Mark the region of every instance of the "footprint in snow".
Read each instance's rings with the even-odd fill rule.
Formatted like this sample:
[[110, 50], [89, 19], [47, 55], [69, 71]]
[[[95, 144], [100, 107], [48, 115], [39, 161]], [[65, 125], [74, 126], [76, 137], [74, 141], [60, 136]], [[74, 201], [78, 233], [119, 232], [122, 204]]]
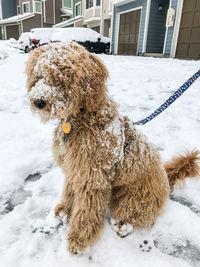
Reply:
[[16, 206], [17, 206], [24, 203], [25, 202], [27, 198], [32, 196], [32, 192], [30, 190], [26, 190], [26, 184], [31, 182], [35, 182], [40, 179], [41, 179], [42, 175], [43, 174], [47, 173], [52, 166], [48, 166], [43, 172], [38, 171], [32, 174], [30, 174], [25, 178], [24, 183], [23, 185], [22, 185], [16, 190], [10, 193], [8, 199], [0, 199], [2, 200], [2, 204], [0, 212], [1, 216], [2, 215], [6, 214], [14, 210]]
[[188, 207], [190, 210], [198, 215], [200, 215], [200, 206], [194, 203], [193, 203], [185, 198], [186, 197], [176, 196], [172, 194], [170, 195], [170, 199], [181, 204], [182, 205]]
[[14, 210], [15, 207], [19, 205], [24, 203], [25, 202], [27, 198], [32, 196], [32, 192], [30, 191], [25, 190], [23, 186], [20, 187], [20, 188], [11, 194], [10, 198], [3, 203], [3, 209], [0, 213], [1, 214], [3, 215], [8, 213]]
[[149, 240], [144, 240], [139, 246], [142, 252], [150, 252], [154, 246], [153, 242]]
[[177, 258], [181, 258], [195, 267], [199, 267], [200, 265], [200, 246], [198, 246], [192, 243], [191, 241], [187, 240], [175, 240], [168, 242], [168, 240], [163, 241], [162, 239], [158, 238], [155, 242], [155, 247], [165, 254], [167, 254], [173, 256]]
[[32, 233], [40, 233], [50, 236], [54, 235], [57, 231], [58, 232], [59, 229], [64, 225], [62, 221], [61, 221], [55, 226], [45, 226], [37, 227], [32, 230]]

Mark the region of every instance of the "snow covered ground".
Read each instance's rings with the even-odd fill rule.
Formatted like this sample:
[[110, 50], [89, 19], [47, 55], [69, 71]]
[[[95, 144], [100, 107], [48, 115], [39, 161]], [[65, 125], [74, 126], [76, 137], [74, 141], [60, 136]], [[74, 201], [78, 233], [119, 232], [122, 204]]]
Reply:
[[[0, 163], [0, 267], [25, 267], [29, 266], [46, 267], [83, 266], [100, 267], [177, 267], [200, 266], [200, 179], [187, 179], [185, 187], [181, 188], [177, 186], [167, 203], [165, 209], [151, 229], [136, 230], [124, 239], [119, 238], [111, 228], [108, 217], [106, 218], [104, 232], [99, 242], [84, 255], [72, 256], [66, 251], [66, 233], [68, 224], [54, 218], [53, 208], [61, 199], [62, 186], [64, 177], [60, 169], [52, 163], [51, 148], [52, 132], [56, 122], [42, 124], [37, 116], [33, 116], [29, 108], [25, 84], [24, 64], [28, 56], [13, 48], [6, 46], [5, 42], [0, 41], [0, 51], [4, 51], [9, 57], [0, 60]], [[198, 70], [200, 61], [191, 61], [125, 56], [117, 56], [99, 55], [110, 71], [110, 79], [108, 83], [110, 93], [119, 104], [121, 113], [128, 115], [135, 121], [143, 118], [153, 111], [194, 73]], [[177, 153], [187, 149], [200, 148], [200, 106], [199, 79], [186, 93], [161, 115], [145, 126], [139, 126], [157, 146], [161, 153], [163, 160], [167, 160]], [[145, 252], [141, 250], [148, 250], [148, 245], [154, 248], [149, 252]], [[142, 242], [148, 240], [147, 246]]]

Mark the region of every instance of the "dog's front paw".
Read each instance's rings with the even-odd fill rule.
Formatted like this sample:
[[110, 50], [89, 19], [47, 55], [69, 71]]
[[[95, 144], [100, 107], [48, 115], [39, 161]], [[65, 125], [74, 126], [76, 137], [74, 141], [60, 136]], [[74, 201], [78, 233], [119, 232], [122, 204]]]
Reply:
[[57, 204], [54, 209], [54, 211], [55, 217], [59, 216], [63, 217], [67, 215], [66, 209], [63, 203], [62, 202], [58, 204]]
[[123, 221], [118, 220], [113, 218], [111, 218], [111, 226], [112, 228], [117, 234], [119, 236], [122, 238], [126, 237], [127, 236], [133, 232], [133, 225], [130, 224]]
[[68, 250], [73, 254], [79, 254], [84, 251], [86, 247], [84, 246], [83, 241], [82, 239], [75, 235], [71, 234], [69, 234], [67, 239], [68, 241]]

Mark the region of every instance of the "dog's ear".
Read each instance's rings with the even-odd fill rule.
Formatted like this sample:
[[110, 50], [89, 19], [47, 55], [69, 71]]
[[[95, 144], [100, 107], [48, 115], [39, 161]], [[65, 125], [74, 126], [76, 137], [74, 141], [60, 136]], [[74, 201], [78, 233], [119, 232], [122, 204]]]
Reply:
[[85, 107], [88, 112], [95, 112], [98, 108], [99, 105], [105, 98], [107, 92], [107, 88], [105, 84], [107, 79], [109, 75], [107, 70], [102, 61], [97, 57], [91, 54], [90, 54], [89, 58], [91, 65], [91, 71], [90, 69], [91, 74], [88, 80], [90, 82], [89, 83], [86, 89], [85, 100]]

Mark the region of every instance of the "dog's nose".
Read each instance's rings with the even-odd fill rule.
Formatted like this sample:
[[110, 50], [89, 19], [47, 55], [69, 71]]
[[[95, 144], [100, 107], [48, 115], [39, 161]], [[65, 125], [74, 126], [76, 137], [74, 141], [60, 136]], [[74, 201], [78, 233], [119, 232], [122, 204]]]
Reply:
[[39, 108], [37, 109], [42, 109], [46, 106], [46, 102], [43, 100], [38, 99], [34, 100], [34, 103], [35, 107]]

